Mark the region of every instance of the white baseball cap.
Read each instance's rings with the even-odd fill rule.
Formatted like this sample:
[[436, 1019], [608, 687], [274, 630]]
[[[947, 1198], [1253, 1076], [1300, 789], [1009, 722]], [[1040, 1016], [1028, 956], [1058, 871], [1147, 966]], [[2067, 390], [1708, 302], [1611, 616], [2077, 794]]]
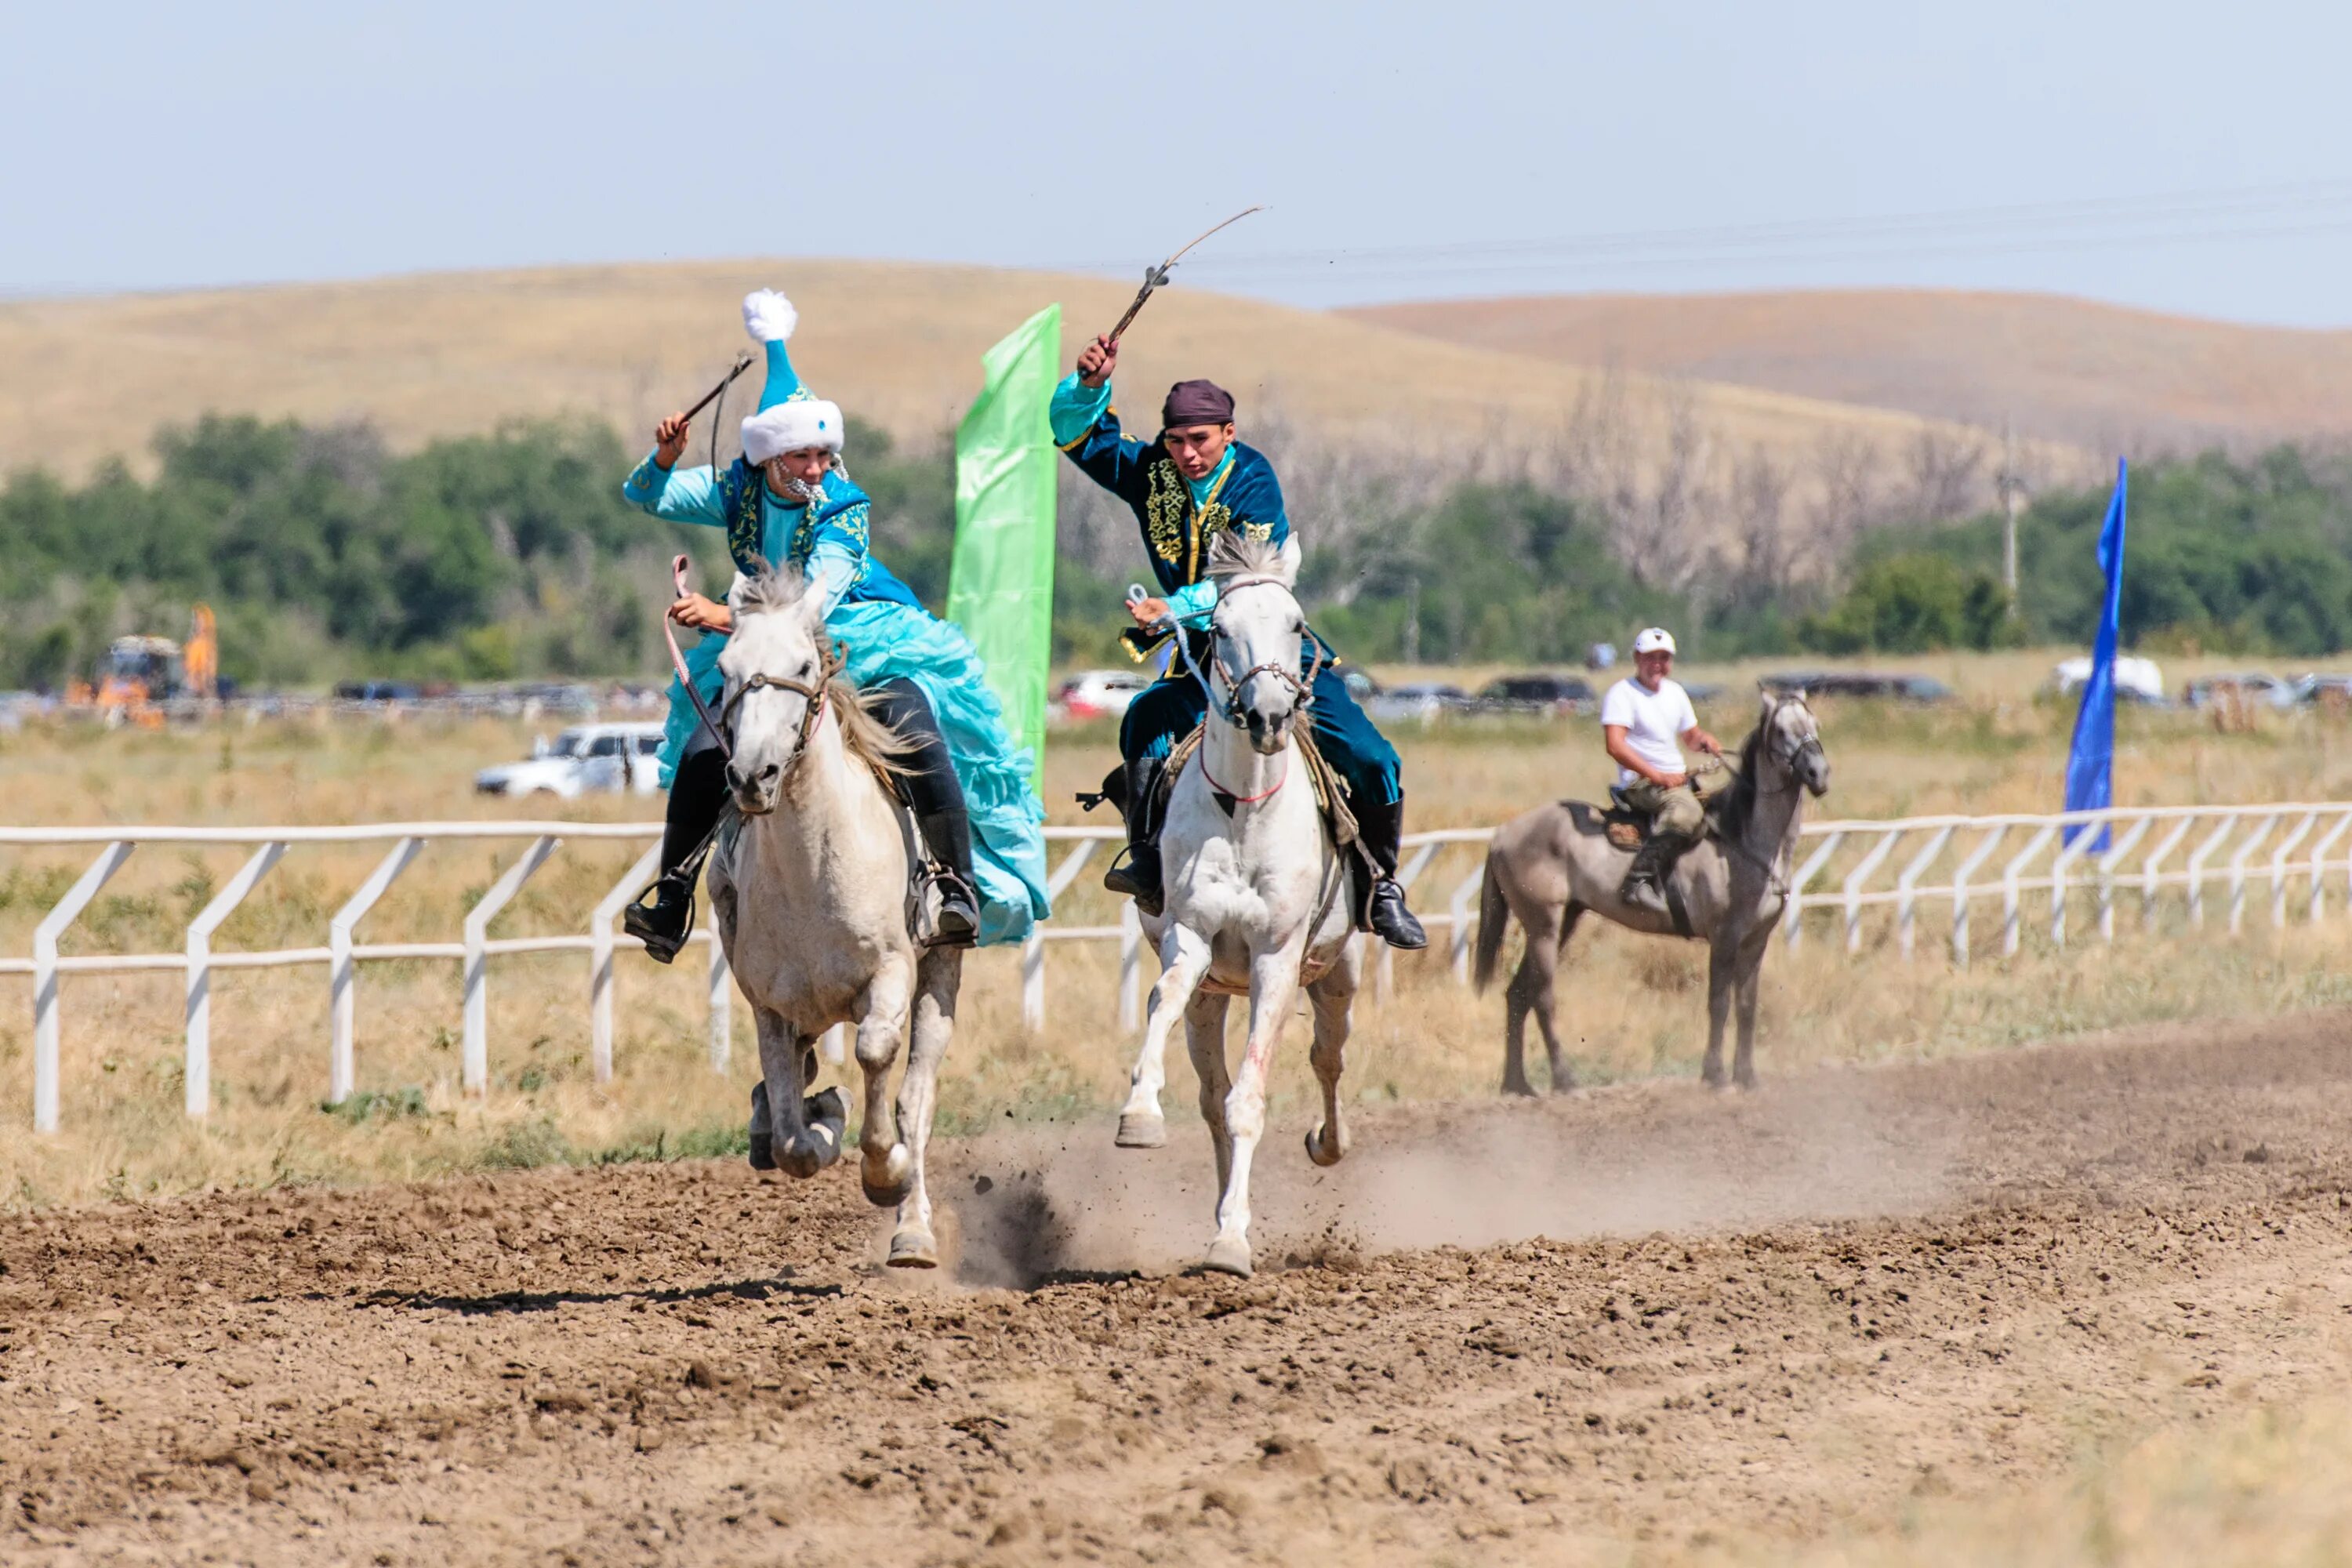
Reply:
[[1663, 628], [1653, 626], [1641, 631], [1634, 639], [1633, 648], [1636, 656], [1654, 652], [1663, 652], [1672, 655], [1677, 651], [1675, 639], [1671, 634]]

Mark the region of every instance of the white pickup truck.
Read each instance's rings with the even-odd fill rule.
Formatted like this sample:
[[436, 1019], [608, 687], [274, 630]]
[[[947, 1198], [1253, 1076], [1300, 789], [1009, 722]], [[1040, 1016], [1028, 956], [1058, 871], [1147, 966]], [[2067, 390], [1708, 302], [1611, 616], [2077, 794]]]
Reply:
[[544, 794], [570, 799], [590, 792], [660, 793], [656, 758], [663, 738], [663, 726], [656, 722], [587, 724], [564, 730], [551, 745], [541, 740], [529, 760], [484, 768], [476, 774], [475, 786], [478, 793], [513, 796]]

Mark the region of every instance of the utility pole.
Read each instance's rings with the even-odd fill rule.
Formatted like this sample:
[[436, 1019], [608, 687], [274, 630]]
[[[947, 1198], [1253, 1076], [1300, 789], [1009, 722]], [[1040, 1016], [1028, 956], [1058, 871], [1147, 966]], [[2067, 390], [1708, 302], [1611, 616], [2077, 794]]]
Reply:
[[1996, 481], [2004, 511], [2002, 580], [2009, 616], [2015, 620], [2019, 612], [2019, 569], [2017, 538], [2018, 519], [2024, 485], [2017, 468], [2012, 423], [2005, 415], [2003, 427], [2003, 458]]

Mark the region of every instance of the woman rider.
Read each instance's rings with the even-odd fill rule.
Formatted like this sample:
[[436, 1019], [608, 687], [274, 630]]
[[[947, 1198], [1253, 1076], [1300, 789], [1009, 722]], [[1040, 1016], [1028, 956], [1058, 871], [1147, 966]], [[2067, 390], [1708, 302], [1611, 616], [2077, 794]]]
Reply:
[[[782, 294], [760, 289], [744, 300], [746, 330], [765, 347], [767, 377], [759, 411], [741, 424], [742, 456], [724, 472], [675, 467], [688, 437], [686, 416], [674, 414], [656, 426], [656, 447], [629, 476], [623, 495], [643, 510], [667, 520], [723, 527], [739, 573], [756, 573], [764, 562], [798, 568], [824, 602], [826, 633], [844, 646], [847, 675], [912, 746], [905, 785], [942, 896], [931, 945], [1017, 942], [1048, 914], [1040, 805], [1031, 787], [1032, 757], [1013, 743], [974, 649], [955, 626], [936, 618], [870, 551], [868, 499], [842, 467], [843, 420], [838, 407], [802, 386], [785, 348], [798, 316]], [[670, 791], [659, 878], [647, 902], [629, 907], [624, 924], [662, 963], [674, 958], [690, 929], [693, 873], [686, 864], [717, 823], [727, 795], [724, 753], [675, 679], [660, 768]], [[727, 605], [689, 592], [668, 609], [670, 619], [705, 634], [687, 657], [688, 672], [714, 714], [723, 696], [718, 658], [731, 624]]]

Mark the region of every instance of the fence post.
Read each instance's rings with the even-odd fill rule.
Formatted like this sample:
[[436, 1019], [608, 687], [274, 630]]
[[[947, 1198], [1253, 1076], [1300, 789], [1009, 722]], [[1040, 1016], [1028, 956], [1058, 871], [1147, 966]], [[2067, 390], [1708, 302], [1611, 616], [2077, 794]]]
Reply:
[[1802, 891], [1843, 841], [1843, 832], [1833, 831], [1825, 836], [1821, 847], [1793, 873], [1790, 880], [1783, 916], [1784, 944], [1792, 950], [1800, 945], [1801, 938], [1801, 916], [1803, 903]]
[[2060, 851], [2053, 858], [2051, 873], [2051, 937], [2053, 947], [2063, 949], [2065, 940], [2065, 915], [2068, 874], [2074, 862], [2084, 853], [2100, 830], [2107, 826], [2106, 819], [2103, 817], [2065, 825], [2076, 829], [2071, 841], [2062, 840]]
[[1143, 944], [1139, 916], [1131, 899], [1122, 901], [1119, 919], [1120, 972], [1118, 985], [1118, 1021], [1123, 1030], [1133, 1030], [1140, 1023], [1140, 962]]
[[1856, 865], [1844, 880], [1842, 889], [1844, 905], [1846, 948], [1849, 954], [1860, 952], [1860, 889], [1862, 883], [1886, 859], [1904, 834], [1897, 829], [1881, 834], [1879, 842]]
[[2269, 835], [2279, 819], [2278, 813], [2272, 813], [2260, 818], [2255, 827], [2232, 856], [2229, 867], [2230, 910], [2229, 931], [2231, 935], [2239, 934], [2242, 928], [2246, 879], [2246, 863], [2252, 853]]
[[[1033, 1034], [1043, 1030], [1045, 1013], [1045, 939], [1042, 930], [1034, 927], [1024, 942], [1022, 959], [1023, 983], [1023, 1018], [1024, 1029]], [[1046, 883], [1049, 900], [1060, 899], [1090, 858], [1098, 840], [1083, 837], [1052, 871]]]
[[2352, 810], [2338, 816], [2336, 824], [2314, 848], [2310, 863], [2311, 884], [2307, 919], [2315, 924], [2321, 919], [2324, 909], [2324, 878], [2327, 853], [2348, 830], [2352, 830]]
[[2119, 838], [2114, 840], [2111, 848], [2097, 860], [2099, 927], [2103, 942], [2111, 946], [2114, 939], [2114, 868], [2135, 848], [2154, 824], [2154, 817], [2143, 816]]
[[614, 1016], [614, 924], [627, 905], [640, 895], [658, 868], [662, 846], [658, 840], [647, 847], [594, 908], [591, 917], [592, 1072], [595, 1083], [609, 1082], [613, 1075]]
[[273, 841], [263, 844], [189, 924], [185, 935], [185, 1025], [184, 1085], [184, 1113], [194, 1119], [208, 1114], [210, 1097], [209, 1020], [210, 943], [212, 934], [285, 853], [287, 843]]
[[414, 860], [426, 843], [422, 837], [407, 837], [399, 840], [362, 885], [331, 919], [330, 928], [331, 977], [331, 1054], [328, 1103], [340, 1105], [355, 1089], [355, 961], [353, 955], [355, 927]]
[[1935, 834], [1924, 849], [1909, 862], [1898, 878], [1897, 920], [1900, 953], [1907, 962], [1914, 953], [1914, 889], [1917, 879], [1940, 854], [1953, 835], [1954, 827], [1946, 826]]
[[[725, 1073], [731, 1058], [731, 972], [724, 944], [719, 941], [715, 925], [704, 934], [708, 946], [706, 989], [708, 1058], [714, 1071]], [[836, 1062], [840, 1059], [837, 1047], [828, 1058]]]
[[562, 842], [551, 835], [535, 838], [523, 855], [498, 880], [468, 913], [464, 923], [464, 1023], [462, 1079], [466, 1091], [478, 1097], [488, 1094], [487, 1005], [486, 985], [488, 926]]
[[1964, 971], [1970, 963], [1970, 878], [1990, 857], [2004, 837], [2008, 830], [2007, 825], [1996, 825], [1987, 832], [1977, 847], [1957, 868], [1954, 875], [1952, 952], [1955, 965]]
[[2285, 862], [2289, 854], [2309, 835], [2319, 818], [2316, 811], [2307, 814], [2288, 836], [2282, 840], [2273, 856], [2270, 868], [2270, 879], [2272, 886], [2272, 923], [2274, 929], [2284, 928], [2285, 922], [2286, 882]]
[[2190, 856], [2186, 873], [2188, 912], [2191, 925], [2201, 928], [2203, 917], [2202, 898], [2203, 866], [2208, 858], [2235, 832], [2239, 820], [2233, 816], [2223, 816], [2213, 831]]
[[2019, 949], [2021, 939], [2019, 918], [2020, 903], [2020, 879], [2022, 869], [2058, 833], [2057, 825], [2043, 825], [2024, 847], [2005, 865], [2003, 875], [2003, 956], [2014, 956]]
[[1458, 885], [1450, 900], [1452, 963], [1454, 976], [1457, 984], [1467, 984], [1470, 980], [1470, 931], [1475, 919], [1471, 911], [1471, 904], [1482, 892], [1486, 867], [1483, 863]]
[[2161, 879], [2160, 867], [2190, 830], [2196, 820], [2195, 815], [2181, 817], [2171, 831], [2163, 838], [2143, 864], [2141, 876], [2143, 891], [2142, 926], [2144, 931], [2153, 924]]
[[33, 940], [35, 1034], [34, 1123], [37, 1133], [53, 1133], [58, 1129], [60, 1111], [58, 988], [58, 940], [137, 847], [135, 841], [120, 840], [110, 842], [60, 900], [37, 926]]

